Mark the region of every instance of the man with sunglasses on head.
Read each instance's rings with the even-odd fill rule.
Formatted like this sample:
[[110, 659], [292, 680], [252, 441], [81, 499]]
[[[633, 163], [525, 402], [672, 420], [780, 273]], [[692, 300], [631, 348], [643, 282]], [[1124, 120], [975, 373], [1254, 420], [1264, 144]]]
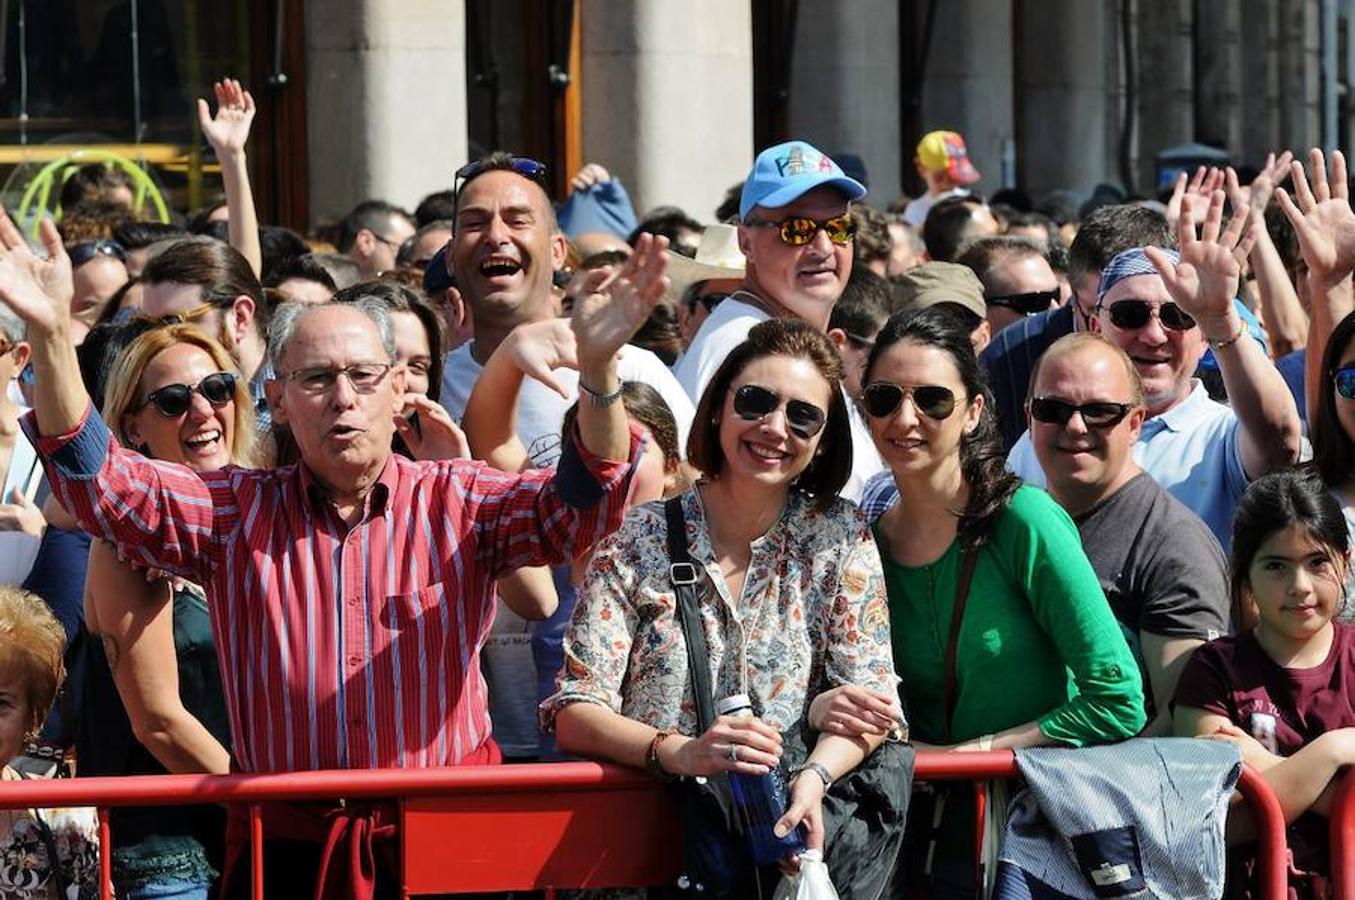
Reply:
[[[831, 312], [847, 283], [853, 265], [855, 224], [849, 213], [851, 203], [865, 196], [866, 187], [847, 175], [833, 160], [805, 141], [791, 141], [761, 151], [741, 190], [737, 243], [746, 260], [743, 284], [714, 308], [675, 367], [677, 378], [695, 403], [726, 356], [743, 341], [754, 324], [773, 318], [799, 318], [826, 334]], [[854, 426], [852, 438], [854, 461], [852, 474], [841, 495], [857, 500], [868, 477], [883, 468], [867, 430]]]
[[[1182, 210], [1179, 227], [1181, 252], [1153, 247], [1126, 250], [1112, 259], [1102, 274], [1097, 295], [1095, 327], [1128, 354], [1140, 376], [1148, 415], [1134, 449], [1135, 460], [1169, 492], [1203, 519], [1225, 550], [1230, 546], [1232, 522], [1237, 503], [1250, 480], [1297, 461], [1300, 447], [1300, 424], [1292, 395], [1257, 341], [1250, 336], [1234, 305], [1241, 263], [1254, 240], [1243, 208], [1236, 210], [1226, 229], [1222, 225], [1223, 191], [1217, 191], [1211, 201], [1199, 236], [1189, 210]], [[1228, 392], [1230, 407], [1212, 401], [1194, 372], [1207, 346], [1212, 347]], [[1045, 476], [1025, 434], [1009, 454], [1009, 466], [1026, 480], [1043, 485]]]
[[1171, 734], [1170, 703], [1180, 671], [1197, 645], [1228, 632], [1229, 614], [1225, 561], [1218, 542], [1197, 515], [1174, 498], [1135, 462], [1131, 454], [1145, 421], [1144, 395], [1138, 372], [1125, 352], [1101, 336], [1084, 333], [1058, 339], [1037, 362], [1026, 407], [1033, 450], [1048, 480], [1047, 490], [1076, 523], [1084, 550], [1141, 666], [1149, 709], [1145, 736]]
[[1050, 310], [1057, 306], [1061, 298], [1059, 283], [1042, 249], [1030, 239], [1017, 237], [994, 237], [975, 241], [955, 261], [972, 269], [983, 285], [987, 321], [994, 336], [1015, 322]]

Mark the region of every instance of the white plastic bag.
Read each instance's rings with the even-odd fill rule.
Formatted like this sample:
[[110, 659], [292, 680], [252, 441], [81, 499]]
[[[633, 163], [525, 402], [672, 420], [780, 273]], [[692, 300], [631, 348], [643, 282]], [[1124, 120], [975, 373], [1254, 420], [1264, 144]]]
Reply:
[[798, 873], [783, 877], [773, 896], [773, 900], [839, 900], [839, 896], [831, 882], [826, 864], [823, 862], [821, 850], [807, 850], [800, 854], [800, 869]]

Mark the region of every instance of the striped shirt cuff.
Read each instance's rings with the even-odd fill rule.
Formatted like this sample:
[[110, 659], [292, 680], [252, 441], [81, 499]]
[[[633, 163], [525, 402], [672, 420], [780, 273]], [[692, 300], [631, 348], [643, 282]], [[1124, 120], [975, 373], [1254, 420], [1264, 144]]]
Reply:
[[580, 509], [592, 507], [619, 482], [629, 478], [642, 456], [644, 443], [643, 432], [632, 421], [629, 425], [630, 443], [629, 459], [625, 462], [603, 459], [592, 454], [584, 446], [576, 425], [564, 445], [562, 454], [557, 466], [556, 479], [557, 490], [562, 501], [569, 506]]
[[111, 437], [110, 431], [91, 404], [86, 409], [77, 428], [64, 434], [53, 436], [44, 436], [39, 433], [35, 411], [27, 413], [19, 420], [24, 433], [42, 458], [49, 461], [60, 475], [73, 478], [94, 476], [101, 470], [108, 455]]

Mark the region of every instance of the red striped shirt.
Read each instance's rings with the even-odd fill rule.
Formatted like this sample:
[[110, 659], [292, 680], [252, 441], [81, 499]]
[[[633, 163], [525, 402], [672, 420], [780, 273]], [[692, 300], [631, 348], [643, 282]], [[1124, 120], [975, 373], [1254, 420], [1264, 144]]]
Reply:
[[558, 469], [507, 475], [477, 462], [413, 462], [393, 454], [367, 498], [361, 520], [350, 528], [337, 517], [323, 490], [302, 465], [270, 470], [232, 468], [206, 473], [147, 458], [119, 446], [96, 413], [88, 413], [80, 428], [65, 436], [40, 438], [31, 414], [23, 425], [44, 460], [54, 493], [91, 533], [109, 540], [130, 558], [203, 584], [209, 601], [237, 759], [245, 771], [287, 771], [332, 768], [414, 767], [457, 764], [483, 747], [492, 732], [478, 652], [493, 619], [493, 579], [513, 567], [561, 562], [619, 526], [640, 441], [633, 428], [630, 463], [600, 460], [571, 440]]

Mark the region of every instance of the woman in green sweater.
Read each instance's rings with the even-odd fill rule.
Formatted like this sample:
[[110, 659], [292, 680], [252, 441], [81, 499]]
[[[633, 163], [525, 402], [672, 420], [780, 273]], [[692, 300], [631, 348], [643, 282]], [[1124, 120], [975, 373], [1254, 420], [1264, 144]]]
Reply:
[[[948, 309], [933, 307], [893, 317], [878, 335], [865, 372], [861, 400], [876, 445], [899, 491], [899, 501], [874, 524], [888, 591], [895, 665], [907, 689], [906, 710], [918, 749], [964, 751], [1060, 744], [1074, 746], [1118, 741], [1135, 735], [1146, 722], [1139, 669], [1083, 551], [1074, 523], [1044, 491], [1025, 485], [1006, 469], [990, 397], [982, 381], [966, 328]], [[925, 857], [929, 843], [936, 842], [931, 875], [936, 897], [974, 895], [973, 803], [967, 788], [946, 805], [940, 827], [912, 838], [911, 847]], [[820, 724], [830, 732], [850, 733], [853, 721], [867, 721], [879, 699], [852, 688], [815, 703]], [[960, 581], [967, 567], [973, 572], [961, 601]], [[947, 652], [954, 643], [953, 673]]]

